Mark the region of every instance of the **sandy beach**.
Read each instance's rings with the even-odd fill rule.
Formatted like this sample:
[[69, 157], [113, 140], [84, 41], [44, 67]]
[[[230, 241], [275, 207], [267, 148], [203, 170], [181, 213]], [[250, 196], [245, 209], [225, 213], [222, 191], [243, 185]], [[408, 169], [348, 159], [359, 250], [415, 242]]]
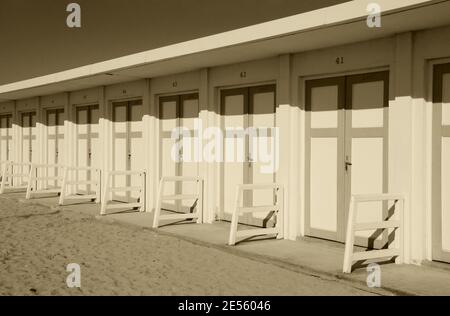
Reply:
[[[47, 207], [19, 202], [5, 197], [0, 197], [0, 295], [311, 295], [320, 294], [365, 295], [370, 294], [340, 282], [322, 279], [305, 274], [299, 273], [195, 244], [169, 236], [161, 235], [151, 230], [100, 221], [94, 217], [76, 212], [53, 210]], [[65, 267], [70, 263], [78, 263], [81, 268], [81, 288], [67, 288], [66, 281], [68, 274]]]

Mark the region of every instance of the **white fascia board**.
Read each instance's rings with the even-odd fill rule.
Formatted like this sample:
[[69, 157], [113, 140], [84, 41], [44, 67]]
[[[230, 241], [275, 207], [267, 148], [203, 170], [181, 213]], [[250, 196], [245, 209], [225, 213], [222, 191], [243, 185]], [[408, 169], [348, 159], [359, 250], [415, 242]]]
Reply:
[[[67, 70], [52, 74], [6, 84], [0, 86], [0, 94], [49, 85], [66, 81], [88, 77], [101, 74], [105, 74], [124, 69], [135, 67], [202, 52], [215, 50], [227, 47], [240, 45], [251, 42], [260, 41], [306, 31], [335, 25], [367, 18], [367, 5], [375, 0], [355, 0], [341, 4], [291, 16], [226, 32], [142, 52]], [[376, 3], [380, 5], [383, 14], [426, 4], [433, 2], [433, 0], [377, 0]]]

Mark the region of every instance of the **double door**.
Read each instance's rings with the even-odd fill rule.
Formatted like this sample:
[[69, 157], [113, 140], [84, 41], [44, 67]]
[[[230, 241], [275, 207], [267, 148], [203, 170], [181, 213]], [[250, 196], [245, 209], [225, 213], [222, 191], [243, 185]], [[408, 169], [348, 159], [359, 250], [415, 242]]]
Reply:
[[[276, 85], [266, 85], [261, 86], [222, 90], [220, 94], [221, 118], [221, 125], [224, 138], [223, 143], [223, 161], [221, 171], [222, 186], [221, 195], [222, 210], [220, 216], [223, 220], [230, 220], [233, 212], [236, 207], [235, 195], [237, 186], [241, 184], [266, 184], [275, 182], [276, 168], [270, 168], [277, 165], [277, 151], [275, 122], [276, 102]], [[275, 193], [271, 190], [256, 190], [244, 192], [241, 206], [251, 206], [272, 205], [275, 201]], [[245, 214], [238, 219], [240, 223], [259, 226], [266, 226], [271, 217], [266, 214]]]
[[[354, 194], [367, 194], [386, 193], [388, 189], [388, 132], [389, 72], [377, 72], [364, 74], [329, 78], [306, 81], [306, 108], [305, 185], [306, 235], [343, 242], [345, 236], [350, 197]], [[386, 203], [378, 202], [372, 202], [359, 205], [357, 222], [376, 222], [389, 217]], [[368, 247], [382, 247], [387, 239], [387, 231], [357, 232], [356, 244]]]
[[[198, 176], [198, 164], [200, 157], [199, 136], [196, 129], [195, 121], [199, 119], [199, 100], [198, 93], [159, 97], [159, 126], [160, 142], [159, 146], [160, 176]], [[195, 194], [196, 186], [191, 182], [176, 183], [168, 182], [165, 185], [165, 190], [164, 195], [182, 194], [187, 195]], [[168, 210], [180, 212], [190, 212], [195, 206], [195, 202], [187, 200], [181, 201], [164, 201], [162, 208]]]
[[[112, 164], [113, 170], [122, 171], [139, 171], [143, 170], [145, 165], [144, 160], [143, 125], [142, 121], [144, 112], [141, 99], [128, 101], [116, 102], [112, 103], [113, 135], [113, 151]], [[141, 179], [136, 175], [118, 175], [113, 177], [112, 182], [115, 187], [137, 187], [142, 185]], [[126, 202], [130, 202], [138, 197], [139, 193], [135, 191], [129, 192], [122, 193], [120, 192], [114, 194], [113, 199]]]
[[[76, 108], [76, 123], [77, 135], [76, 166], [81, 168], [88, 167], [94, 167], [98, 168], [101, 167], [100, 161], [101, 153], [101, 146], [99, 142], [99, 105], [90, 105], [88, 106], [81, 106]], [[80, 170], [82, 169], [76, 171], [76, 179], [81, 182], [86, 181], [93, 181], [95, 176], [90, 170]], [[93, 188], [90, 184], [81, 184], [77, 186], [77, 192], [89, 194]]]

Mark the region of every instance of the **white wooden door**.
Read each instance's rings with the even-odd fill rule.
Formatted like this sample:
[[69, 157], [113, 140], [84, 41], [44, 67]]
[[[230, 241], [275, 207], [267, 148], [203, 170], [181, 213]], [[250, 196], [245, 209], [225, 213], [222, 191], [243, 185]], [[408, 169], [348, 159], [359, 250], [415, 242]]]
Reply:
[[340, 241], [344, 241], [344, 223], [345, 219], [344, 210], [345, 205], [344, 184], [344, 169], [342, 165], [344, 161], [344, 133], [345, 77], [338, 77], [306, 81], [306, 164], [305, 169], [306, 173], [305, 182], [306, 235]]
[[[64, 149], [63, 145], [64, 139], [64, 109], [53, 109], [51, 110], [47, 110], [46, 116], [47, 132], [47, 164], [51, 165], [55, 165], [59, 164], [64, 161]], [[55, 167], [51, 167], [53, 168], [48, 168], [46, 172], [48, 177], [58, 177], [61, 170]], [[46, 184], [46, 188], [58, 187], [58, 180], [48, 180]]]
[[[229, 221], [236, 206], [235, 201], [236, 189], [239, 184], [274, 183], [276, 174], [276, 168], [270, 168], [270, 163], [277, 164], [273, 161], [276, 156], [275, 144], [276, 136], [274, 132], [275, 120], [275, 85], [269, 85], [256, 87], [232, 89], [221, 91], [221, 113], [222, 127], [224, 134], [224, 146], [223, 151], [224, 161], [222, 165], [222, 207], [221, 218]], [[270, 205], [274, 203], [274, 191], [246, 191], [243, 196], [242, 205], [247, 206]], [[239, 218], [239, 223], [261, 226], [266, 226], [270, 218], [265, 214], [256, 215], [248, 214]]]
[[[197, 176], [198, 172], [199, 150], [195, 136], [195, 121], [199, 116], [199, 110], [198, 93], [161, 97], [159, 110], [160, 124], [160, 172], [161, 176]], [[183, 194], [194, 194], [196, 191], [196, 185], [191, 182], [176, 183], [168, 182], [165, 188], [164, 195]], [[197, 201], [184, 200], [182, 201], [165, 201], [162, 206], [163, 209], [171, 210], [179, 212], [188, 212], [194, 209]]]
[[[387, 164], [388, 152], [388, 71], [359, 75], [311, 80], [306, 82], [306, 215], [306, 235], [343, 242], [345, 236], [349, 203], [351, 194], [367, 194], [387, 192], [388, 168]], [[387, 217], [387, 204], [374, 202], [360, 205], [357, 220], [361, 222], [371, 222], [380, 220]], [[383, 246], [387, 239], [387, 232], [376, 231], [358, 233], [355, 243], [359, 245], [378, 248]]]
[[[100, 150], [98, 126], [99, 122], [99, 109], [98, 105], [92, 105], [88, 106], [84, 106], [76, 108], [77, 136], [77, 157], [76, 166], [81, 167], [95, 167], [100, 168], [100, 158], [101, 152]], [[92, 181], [96, 175], [87, 170], [78, 170], [74, 175], [78, 181]], [[81, 184], [77, 186], [77, 192], [87, 194], [92, 193], [93, 187], [89, 184]]]
[[450, 262], [450, 63], [438, 65], [434, 66], [433, 85], [433, 149], [432, 202], [433, 206], [432, 221], [432, 256], [434, 260], [446, 262]]
[[[144, 162], [142, 132], [143, 105], [141, 100], [130, 101], [113, 103], [113, 170], [123, 171], [132, 170], [140, 171], [144, 169]], [[118, 175], [113, 178], [113, 185], [116, 187], [141, 186], [141, 182], [139, 177], [135, 175]], [[115, 194], [113, 198], [120, 201], [130, 202], [138, 197], [138, 192], [128, 192]]]
[[[21, 155], [21, 162], [24, 163], [38, 162], [38, 158], [36, 154], [37, 150], [36, 112], [25, 112], [21, 114], [21, 123], [22, 141], [21, 148], [22, 146]], [[18, 183], [13, 184], [20, 186], [25, 185], [28, 179], [27, 177], [17, 179], [13, 179], [13, 181], [18, 181]], [[28, 173], [28, 167], [24, 166], [21, 171], [22, 175]]]
[[0, 115], [0, 161], [6, 161], [10, 160], [11, 147], [12, 141], [12, 116], [10, 115]]
[[[346, 78], [346, 114], [345, 151], [344, 164], [346, 179], [345, 215], [347, 215], [351, 194], [388, 193], [388, 113], [388, 72], [381, 72], [350, 76]], [[379, 222], [393, 216], [387, 212], [387, 203], [377, 202], [359, 204], [357, 222]], [[373, 231], [357, 232], [355, 243], [362, 246], [372, 248], [382, 248], [388, 240], [388, 235], [393, 230], [371, 230]], [[347, 223], [347, 216], [344, 221]]]
[[[276, 182], [277, 161], [278, 157], [277, 152], [278, 148], [275, 125], [276, 94], [274, 85], [267, 85], [265, 86], [253, 87], [249, 88], [249, 107], [248, 120], [249, 128], [247, 156], [248, 183], [255, 184], [264, 184]], [[245, 197], [248, 201], [248, 204], [254, 206], [273, 205], [275, 202], [275, 192], [272, 190], [255, 190], [246, 193]], [[266, 227], [268, 225], [273, 225], [272, 214], [256, 214], [249, 214], [249, 222], [254, 225]]]

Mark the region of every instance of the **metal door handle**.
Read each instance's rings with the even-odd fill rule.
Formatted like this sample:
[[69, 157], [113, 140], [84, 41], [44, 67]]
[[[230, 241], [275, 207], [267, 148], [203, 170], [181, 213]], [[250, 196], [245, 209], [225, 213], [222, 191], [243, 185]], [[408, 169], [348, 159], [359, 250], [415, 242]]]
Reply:
[[128, 153], [128, 159], [131, 159], [132, 154], [130, 153]]
[[348, 167], [353, 165], [352, 164], [351, 162], [347, 162], [346, 160], [345, 165], [345, 170], [348, 171]]

